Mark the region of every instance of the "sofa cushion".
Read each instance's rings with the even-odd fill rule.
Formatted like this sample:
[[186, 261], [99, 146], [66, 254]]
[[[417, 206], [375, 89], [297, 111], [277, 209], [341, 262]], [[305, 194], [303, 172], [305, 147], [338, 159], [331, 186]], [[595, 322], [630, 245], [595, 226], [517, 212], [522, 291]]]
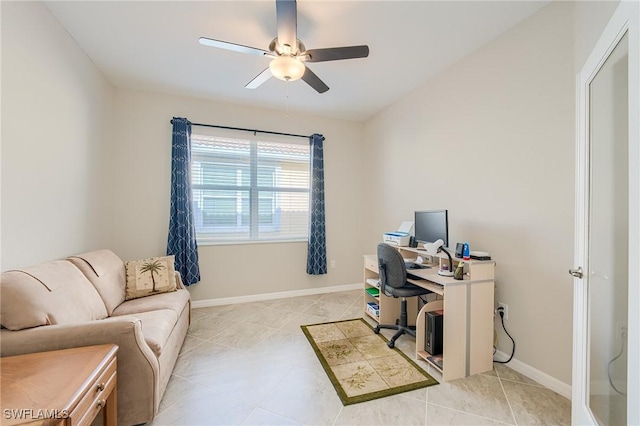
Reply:
[[125, 300], [128, 300], [153, 295], [159, 293], [176, 291], [175, 268], [174, 270], [175, 256], [167, 256], [165, 257], [156, 257], [135, 261], [129, 261], [125, 263], [126, 271], [126, 285]]
[[78, 267], [84, 274], [97, 290], [103, 300], [109, 315], [111, 315], [114, 309], [122, 303], [125, 299], [125, 270], [124, 263], [116, 254], [109, 250], [98, 250], [69, 257], [68, 260]]
[[178, 289], [177, 291], [169, 293], [163, 293], [126, 301], [112, 311], [112, 316], [119, 316], [146, 312], [163, 309], [170, 309], [178, 315], [180, 315], [189, 301], [190, 295], [188, 291], [183, 289]]
[[141, 320], [142, 332], [145, 341], [149, 346], [157, 357], [161, 355], [163, 348], [168, 340], [177, 322], [179, 315], [170, 309], [163, 309], [147, 312], [119, 316], [119, 318], [132, 318]]
[[6, 328], [14, 331], [38, 326], [54, 324], [67, 324], [106, 318], [107, 314], [105, 306], [98, 292], [78, 268], [66, 260], [55, 260], [19, 270], [11, 270], [3, 273], [0, 284], [1, 296], [0, 323]]

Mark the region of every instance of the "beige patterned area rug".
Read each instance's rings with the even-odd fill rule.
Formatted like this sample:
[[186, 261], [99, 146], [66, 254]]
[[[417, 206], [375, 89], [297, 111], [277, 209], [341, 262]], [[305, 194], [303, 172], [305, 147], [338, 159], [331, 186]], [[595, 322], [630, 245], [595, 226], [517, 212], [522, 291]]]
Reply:
[[350, 320], [301, 326], [344, 405], [349, 405], [438, 384], [436, 380], [418, 366], [397, 348], [392, 349], [388, 347], [384, 336], [374, 334], [372, 327], [362, 318]]

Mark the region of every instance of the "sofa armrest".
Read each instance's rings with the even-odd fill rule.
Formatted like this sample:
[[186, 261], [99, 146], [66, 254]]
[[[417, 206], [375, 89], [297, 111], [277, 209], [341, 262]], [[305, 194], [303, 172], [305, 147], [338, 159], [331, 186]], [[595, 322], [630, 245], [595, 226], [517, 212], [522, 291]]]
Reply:
[[118, 402], [118, 421], [123, 424], [136, 424], [148, 422], [154, 417], [154, 412], [159, 403], [159, 388], [158, 383], [160, 375], [158, 359], [146, 343], [142, 333], [141, 320], [133, 318], [114, 318], [62, 325], [50, 325], [15, 331], [3, 329], [0, 334], [0, 356], [7, 356], [77, 347], [111, 343], [119, 346], [117, 358]]
[[73, 324], [51, 325], [37, 327], [16, 331], [3, 329], [1, 335], [0, 357], [37, 352], [111, 343], [118, 344], [121, 349], [128, 346], [135, 347], [139, 355], [144, 358], [156, 358], [144, 340], [141, 325], [141, 321], [133, 318], [120, 318], [115, 317], [102, 320], [87, 321]]
[[178, 289], [186, 289], [181, 278], [181, 276], [180, 272], [176, 271], [175, 270], [176, 284]]

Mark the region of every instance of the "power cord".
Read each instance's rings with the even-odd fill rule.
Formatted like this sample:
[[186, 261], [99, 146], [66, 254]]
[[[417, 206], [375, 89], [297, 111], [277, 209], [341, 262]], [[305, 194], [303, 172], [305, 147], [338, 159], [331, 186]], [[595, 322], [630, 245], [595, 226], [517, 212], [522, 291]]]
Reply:
[[[511, 340], [513, 345], [511, 354], [507, 360], [506, 361], [492, 360], [497, 363], [501, 363], [505, 364], [511, 361], [514, 355], [515, 351], [515, 342], [511, 335], [508, 332], [505, 326], [504, 321], [504, 308], [500, 306], [497, 310], [497, 311], [501, 319], [502, 326], [506, 334], [510, 339]], [[495, 356], [496, 349], [494, 346], [494, 354]]]
[[609, 362], [607, 366], [607, 373], [610, 385], [618, 394], [626, 396], [626, 392], [620, 391], [614, 384], [611, 375], [611, 367], [612, 363], [618, 359], [623, 353], [626, 345], [626, 341], [627, 337], [626, 331], [623, 331], [621, 335], [622, 340], [622, 344], [619, 353], [611, 360]]

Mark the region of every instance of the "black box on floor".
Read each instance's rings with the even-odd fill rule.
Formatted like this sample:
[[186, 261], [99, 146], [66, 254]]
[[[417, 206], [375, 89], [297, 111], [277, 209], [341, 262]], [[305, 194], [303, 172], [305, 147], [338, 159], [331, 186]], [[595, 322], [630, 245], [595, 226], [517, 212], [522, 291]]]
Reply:
[[426, 325], [425, 351], [432, 355], [437, 355], [442, 354], [443, 350], [443, 313], [442, 309], [437, 311], [432, 311], [426, 312]]

